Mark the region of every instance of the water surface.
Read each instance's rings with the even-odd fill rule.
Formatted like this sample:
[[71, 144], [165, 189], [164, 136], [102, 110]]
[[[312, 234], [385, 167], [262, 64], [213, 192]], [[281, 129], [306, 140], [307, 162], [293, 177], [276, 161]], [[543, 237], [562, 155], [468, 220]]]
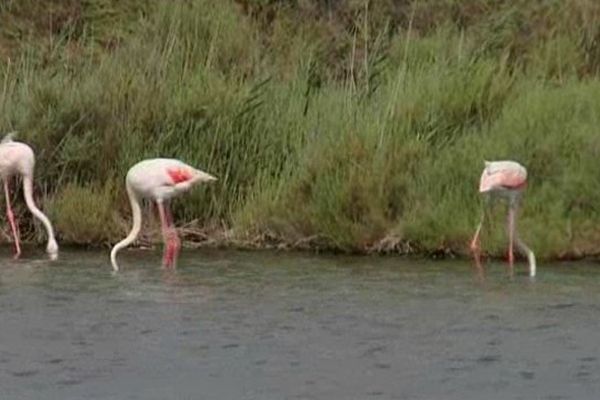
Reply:
[[123, 271], [113, 275], [106, 252], [63, 251], [58, 262], [47, 261], [43, 254], [26, 248], [26, 258], [13, 262], [6, 248], [0, 254], [0, 399], [8, 399], [485, 399], [596, 399], [600, 388], [600, 265], [588, 263], [541, 265], [535, 282], [531, 282], [522, 263], [514, 280], [508, 278], [503, 264], [488, 264], [486, 280], [479, 282], [472, 266], [463, 261], [434, 262], [397, 258], [320, 256], [264, 252], [197, 251], [184, 249], [176, 272], [161, 269], [159, 252], [125, 251], [120, 255]]

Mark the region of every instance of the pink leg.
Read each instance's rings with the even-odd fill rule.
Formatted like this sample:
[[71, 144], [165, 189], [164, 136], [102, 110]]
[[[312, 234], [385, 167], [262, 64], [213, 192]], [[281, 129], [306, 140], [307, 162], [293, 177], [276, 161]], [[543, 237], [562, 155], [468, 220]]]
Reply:
[[482, 228], [483, 218], [482, 220], [478, 226], [470, 244], [470, 248], [473, 253], [478, 253], [480, 250], [480, 237], [479, 239], [481, 228]]
[[481, 220], [472, 239], [470, 244], [470, 248], [473, 254], [476, 266], [478, 269], [478, 271], [481, 278], [483, 271], [480, 258], [481, 251], [480, 250], [480, 234], [484, 220], [484, 213], [482, 212]]
[[181, 245], [180, 239], [179, 239], [177, 231], [174, 226], [172, 213], [169, 204], [165, 205], [165, 210], [166, 222], [167, 222], [170, 234], [170, 244], [171, 258], [174, 266], [176, 265], [177, 259], [180, 251]]
[[175, 267], [180, 247], [180, 241], [177, 235], [177, 233], [172, 224], [172, 215], [168, 206], [166, 206], [161, 202], [157, 202], [161, 223], [163, 236], [166, 248], [165, 249], [163, 259], [163, 265], [166, 267]]
[[509, 206], [508, 223], [509, 244], [508, 253], [508, 259], [511, 277], [513, 275], [514, 265], [514, 241], [515, 227], [514, 223], [515, 213], [515, 209], [513, 205]]
[[4, 187], [6, 202], [6, 210], [9, 221], [14, 239], [15, 253], [14, 258], [18, 259], [21, 253], [19, 235], [17, 224], [15, 220], [14, 216], [10, 202], [10, 193], [8, 183], [5, 179], [4, 183]]

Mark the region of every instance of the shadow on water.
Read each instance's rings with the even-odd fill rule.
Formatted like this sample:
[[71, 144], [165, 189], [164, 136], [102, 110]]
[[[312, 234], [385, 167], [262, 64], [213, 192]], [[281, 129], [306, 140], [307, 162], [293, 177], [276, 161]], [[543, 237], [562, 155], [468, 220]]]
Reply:
[[0, 254], [0, 398], [129, 399], [199, 398], [208, 399], [501, 399], [512, 398], [569, 399], [594, 398], [599, 385], [600, 268], [590, 263], [541, 265], [535, 283], [528, 280], [526, 266], [519, 263], [515, 279], [509, 279], [503, 263], [487, 263], [485, 281], [480, 281], [473, 266], [464, 261], [435, 262], [384, 257], [351, 257], [262, 252], [201, 251], [183, 250], [177, 271], [161, 269], [159, 252], [123, 251], [121, 272], [113, 275], [106, 252], [65, 250], [57, 262], [49, 262], [41, 251], [27, 249], [25, 258], [14, 262], [4, 248]]

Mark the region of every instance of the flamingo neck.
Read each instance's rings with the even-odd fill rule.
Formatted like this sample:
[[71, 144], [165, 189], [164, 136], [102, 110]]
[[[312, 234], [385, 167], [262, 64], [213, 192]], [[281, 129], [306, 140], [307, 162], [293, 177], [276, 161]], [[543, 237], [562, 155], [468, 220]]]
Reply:
[[112, 265], [114, 270], [118, 272], [119, 268], [116, 260], [116, 256], [118, 251], [130, 245], [137, 237], [140, 231], [141, 227], [142, 220], [141, 215], [141, 210], [138, 197], [135, 192], [131, 187], [129, 183], [130, 182], [126, 182], [126, 187], [131, 206], [133, 217], [133, 225], [131, 230], [129, 234], [124, 239], [119, 242], [112, 248], [110, 256]]
[[33, 181], [31, 176], [25, 175], [23, 178], [23, 183], [24, 197], [28, 208], [31, 212], [44, 226], [46, 230], [48, 238], [47, 247], [47, 251], [52, 259], [57, 258], [58, 252], [58, 246], [55, 237], [53, 228], [51, 223], [47, 217], [36, 205], [33, 198]]

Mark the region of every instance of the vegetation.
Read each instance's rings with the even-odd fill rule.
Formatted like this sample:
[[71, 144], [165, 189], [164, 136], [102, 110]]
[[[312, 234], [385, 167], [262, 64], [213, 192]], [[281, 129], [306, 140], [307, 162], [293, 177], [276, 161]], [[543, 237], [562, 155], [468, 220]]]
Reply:
[[[542, 258], [574, 257], [598, 254], [600, 247], [600, 5], [596, 0], [418, 0], [176, 0], [164, 3], [142, 0], [7, 0], [0, 3], [0, 129], [19, 131], [19, 136], [37, 151], [36, 187], [44, 208], [50, 211], [62, 242], [97, 244], [114, 242], [127, 231], [130, 212], [122, 182], [128, 167], [144, 157], [178, 157], [219, 177], [216, 184], [197, 189], [175, 204], [176, 219], [184, 222], [189, 239], [257, 246], [278, 245], [362, 252], [464, 253], [480, 214], [477, 186], [484, 160], [515, 159], [528, 167], [530, 179], [519, 222], [523, 237]], [[503, 206], [495, 207], [495, 225], [484, 232], [484, 247], [500, 256], [505, 246]], [[20, 227], [38, 241], [44, 232], [34, 225]]]

